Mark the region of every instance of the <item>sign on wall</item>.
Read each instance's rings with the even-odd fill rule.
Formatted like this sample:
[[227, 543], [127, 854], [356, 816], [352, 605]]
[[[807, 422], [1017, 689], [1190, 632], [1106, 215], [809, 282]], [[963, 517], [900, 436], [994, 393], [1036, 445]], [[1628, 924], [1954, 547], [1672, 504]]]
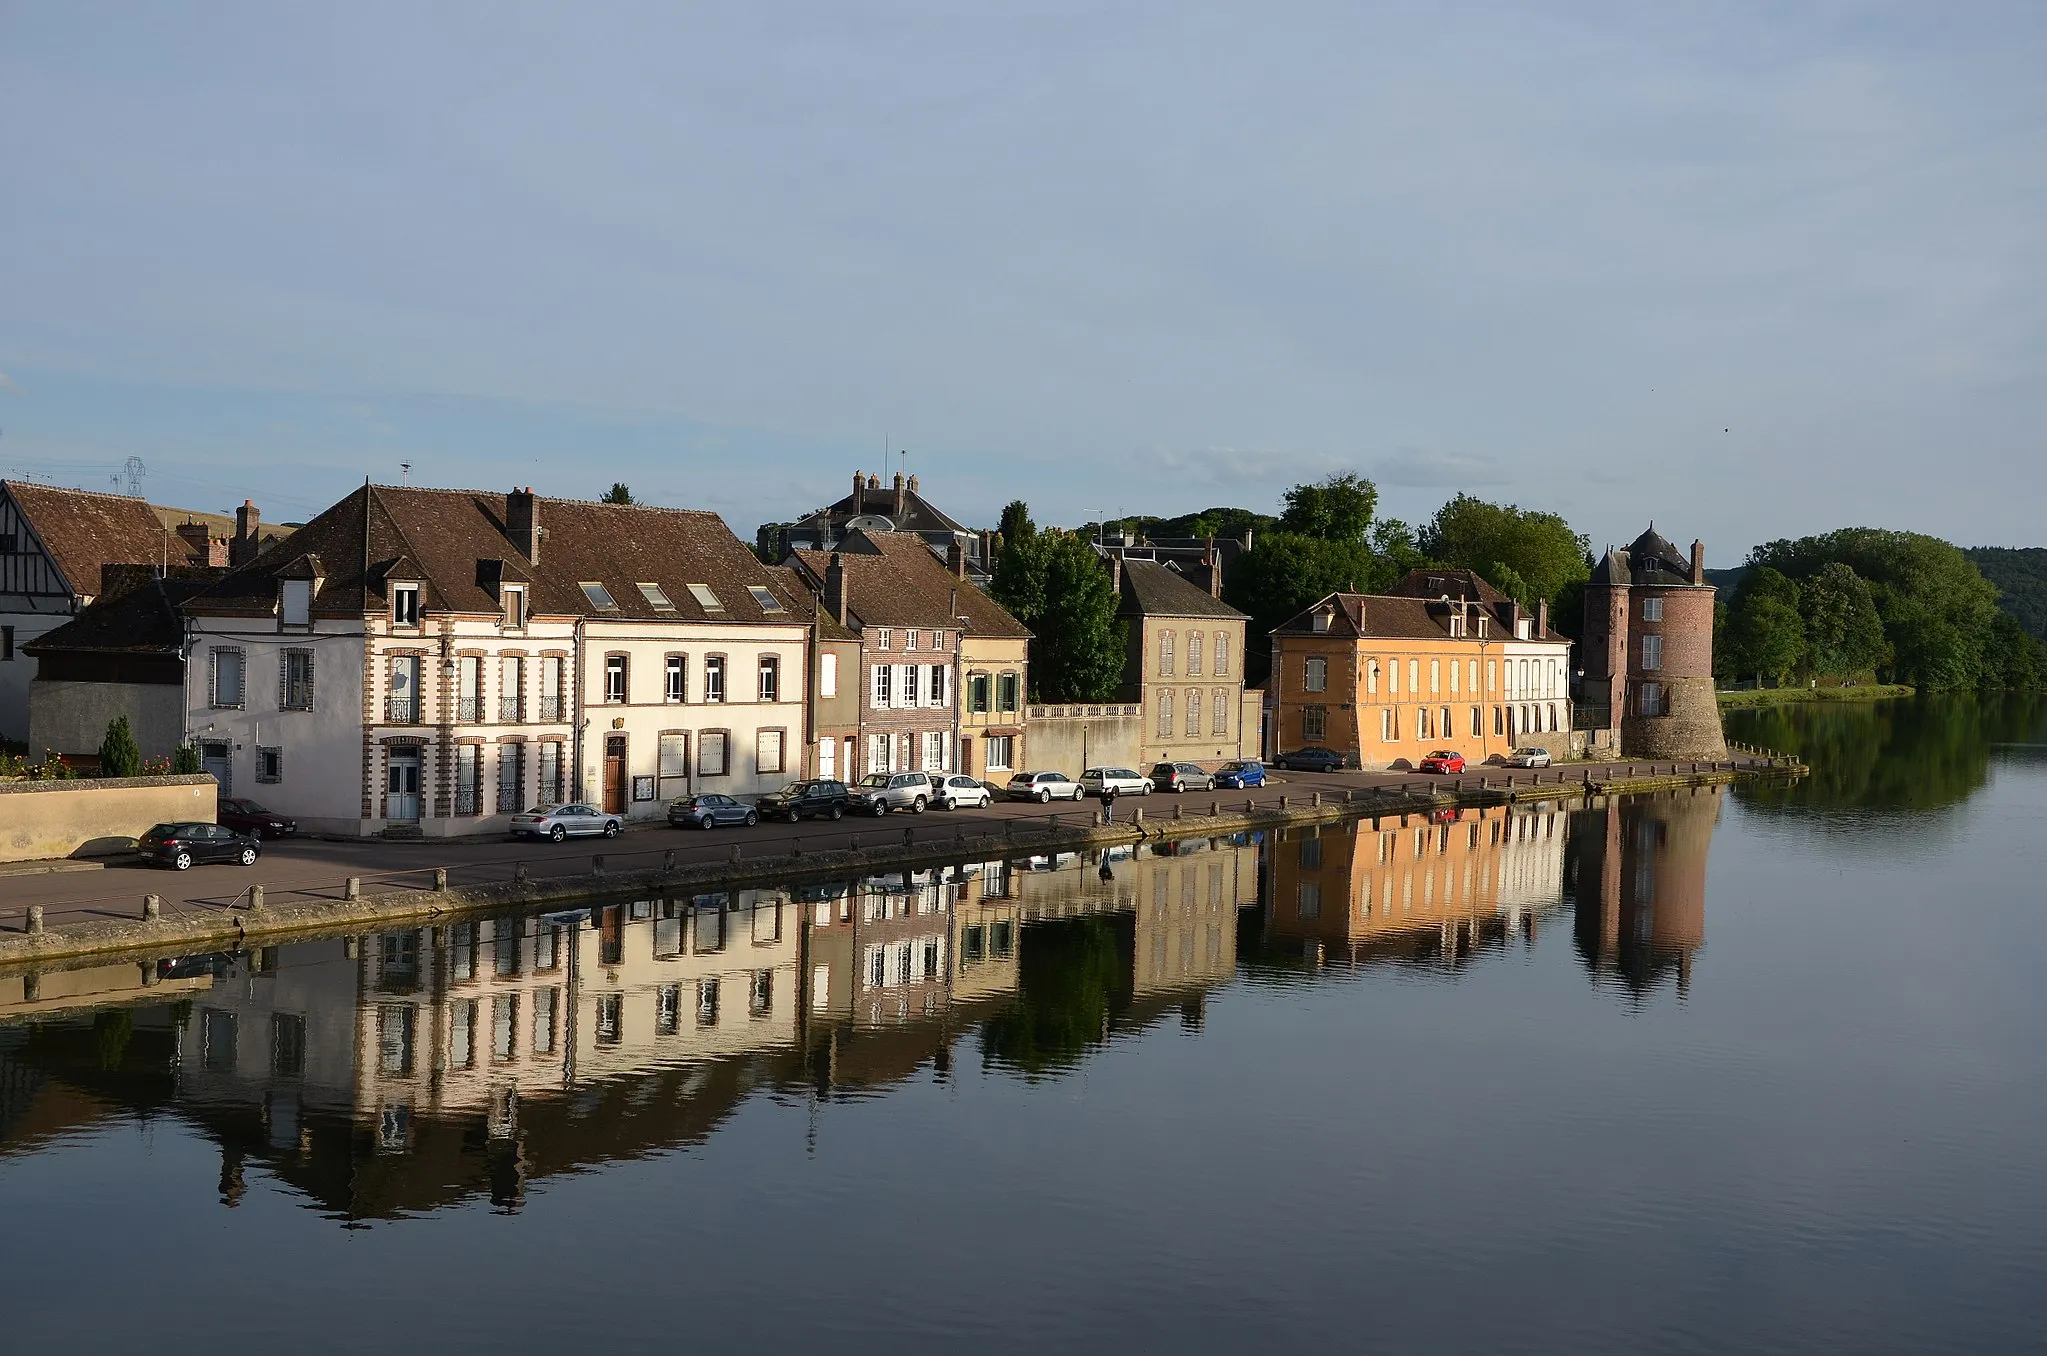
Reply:
[[635, 802], [649, 802], [655, 798], [655, 778], [651, 776], [634, 776], [633, 781], [633, 792], [632, 797]]

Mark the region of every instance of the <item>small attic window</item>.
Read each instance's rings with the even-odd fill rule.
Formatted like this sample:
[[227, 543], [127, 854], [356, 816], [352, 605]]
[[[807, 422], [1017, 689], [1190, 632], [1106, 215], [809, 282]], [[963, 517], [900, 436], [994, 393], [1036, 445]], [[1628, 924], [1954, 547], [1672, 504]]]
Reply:
[[1326, 632], [1330, 630], [1332, 619], [1332, 613], [1326, 609], [1316, 611], [1313, 615], [1311, 625], [1314, 632]]
[[723, 604], [709, 586], [697, 583], [690, 583], [687, 587], [698, 604], [708, 611], [725, 611]]
[[613, 611], [617, 609], [617, 604], [605, 585], [599, 582], [584, 581], [578, 584], [592, 607], [604, 611]]
[[662, 611], [675, 611], [674, 605], [660, 585], [648, 582], [640, 582], [636, 586], [649, 604], [656, 609]]
[[312, 581], [300, 579], [281, 580], [280, 597], [280, 621], [284, 626], [310, 626], [310, 606], [312, 595]]
[[763, 585], [747, 586], [754, 599], [764, 613], [781, 613], [786, 610], [770, 589]]

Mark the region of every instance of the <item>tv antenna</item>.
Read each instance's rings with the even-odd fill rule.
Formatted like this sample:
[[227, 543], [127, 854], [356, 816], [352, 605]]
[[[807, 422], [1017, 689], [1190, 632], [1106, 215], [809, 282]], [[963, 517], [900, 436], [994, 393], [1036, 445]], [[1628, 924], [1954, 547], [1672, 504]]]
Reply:
[[401, 473], [401, 485], [409, 485], [409, 473], [412, 468], [412, 463], [409, 461], [401, 461], [400, 465]]

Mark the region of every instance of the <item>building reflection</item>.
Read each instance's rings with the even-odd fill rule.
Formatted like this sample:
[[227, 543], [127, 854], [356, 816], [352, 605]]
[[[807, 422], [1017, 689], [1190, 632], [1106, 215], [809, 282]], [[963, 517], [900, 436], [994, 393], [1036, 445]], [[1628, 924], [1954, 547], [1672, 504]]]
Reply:
[[1598, 980], [1616, 984], [1637, 995], [1647, 995], [1668, 977], [1680, 996], [1688, 995], [1695, 955], [1705, 943], [1706, 860], [1726, 789], [1713, 786], [1634, 797], [1615, 797], [1571, 816], [1568, 876], [1574, 899], [1574, 942], [1580, 957]]

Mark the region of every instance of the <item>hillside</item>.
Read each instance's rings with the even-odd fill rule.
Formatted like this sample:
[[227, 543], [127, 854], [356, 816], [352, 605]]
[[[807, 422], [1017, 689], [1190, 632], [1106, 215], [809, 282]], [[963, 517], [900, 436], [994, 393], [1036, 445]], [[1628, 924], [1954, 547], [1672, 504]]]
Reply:
[[2006, 548], [1978, 547], [1965, 549], [1964, 553], [2000, 591], [1999, 607], [2014, 617], [2031, 634], [2047, 641], [2047, 548]]

